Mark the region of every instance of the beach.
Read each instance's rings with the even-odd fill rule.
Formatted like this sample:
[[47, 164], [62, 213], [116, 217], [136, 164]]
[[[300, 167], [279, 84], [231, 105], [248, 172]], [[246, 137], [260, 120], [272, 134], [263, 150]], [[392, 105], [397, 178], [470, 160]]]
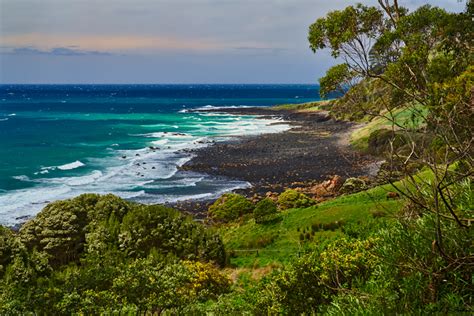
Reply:
[[[220, 113], [231, 113], [237, 115], [258, 115], [264, 118], [272, 117], [282, 119], [284, 123], [291, 125], [291, 129], [280, 133], [266, 134], [255, 136], [235, 137], [230, 141], [214, 144], [208, 147], [193, 150], [194, 158], [182, 166], [183, 170], [200, 172], [218, 176], [224, 176], [231, 179], [247, 181], [252, 185], [250, 188], [236, 191], [249, 197], [256, 196], [263, 196], [270, 192], [282, 192], [285, 188], [307, 186], [323, 181], [335, 175], [345, 178], [371, 175], [376, 160], [372, 157], [353, 150], [350, 146], [349, 141], [350, 134], [357, 126], [351, 122], [339, 121], [332, 118], [325, 112], [308, 112], [255, 107], [257, 108], [239, 108], [219, 109]], [[175, 206], [185, 211], [199, 213], [205, 210], [211, 201], [187, 201], [178, 203]]]

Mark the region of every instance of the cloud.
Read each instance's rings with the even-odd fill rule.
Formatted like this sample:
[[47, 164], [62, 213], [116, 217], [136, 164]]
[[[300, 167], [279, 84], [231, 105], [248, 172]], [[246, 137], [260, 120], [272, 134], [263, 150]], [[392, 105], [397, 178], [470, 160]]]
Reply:
[[[89, 51], [119, 51], [142, 50], [152, 50], [150, 51], [163, 50], [169, 51], [178, 50], [184, 50], [203, 51], [216, 50], [224, 48], [226, 44], [204, 38], [182, 38], [158, 36], [149, 36], [137, 35], [133, 36], [121, 35], [73, 35], [65, 36], [49, 34], [35, 33], [24, 33], [26, 34], [6, 36], [1, 38], [1, 44], [13, 47], [34, 47], [43, 50], [51, 51], [58, 47], [75, 50], [80, 47], [81, 49]], [[65, 53], [65, 51], [59, 51], [59, 53]]]
[[251, 56], [259, 56], [266, 55], [264, 56], [273, 55], [278, 55], [283, 52], [288, 51], [288, 49], [287, 48], [277, 47], [270, 47], [250, 46], [240, 46], [236, 47], [232, 47], [234, 48], [232, 49], [240, 54]]
[[245, 40], [239, 41], [229, 41], [213, 39], [205, 37], [193, 37], [189, 38], [183, 37], [148, 36], [140, 35], [133, 36], [121, 35], [74, 35], [66, 36], [35, 33], [28, 33], [28, 34], [5, 36], [0, 39], [2, 45], [15, 48], [13, 52], [35, 54], [45, 53], [62, 56], [65, 55], [70, 56], [87, 54], [92, 55], [106, 54], [102, 52], [117, 53], [133, 53], [139, 52], [143, 53], [190, 52], [209, 52], [214, 53], [228, 51], [226, 52], [236, 51], [249, 53], [268, 54], [276, 54], [287, 49], [278, 43]]
[[13, 48], [9, 50], [2, 52], [3, 54], [18, 55], [39, 55], [62, 56], [84, 56], [88, 55], [88, 56], [92, 55], [99, 56], [108, 56], [113, 54], [108, 52], [83, 50], [67, 47], [55, 47], [49, 50], [42, 50], [37, 48], [31, 47], [16, 47], [18, 48]]

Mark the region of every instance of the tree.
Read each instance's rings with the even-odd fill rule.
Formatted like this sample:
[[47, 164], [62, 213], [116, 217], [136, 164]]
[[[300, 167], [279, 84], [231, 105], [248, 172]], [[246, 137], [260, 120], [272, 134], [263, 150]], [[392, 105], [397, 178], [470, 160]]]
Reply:
[[[474, 31], [472, 3], [468, 3], [466, 11], [461, 13], [449, 13], [442, 9], [425, 5], [410, 13], [398, 5], [398, 1], [379, 0], [380, 8], [368, 7], [362, 5], [350, 6], [343, 10], [331, 12], [324, 18], [318, 19], [309, 29], [309, 43], [313, 51], [329, 47], [333, 56], [342, 58], [345, 66], [339, 65], [329, 71], [321, 80], [322, 90], [326, 93], [335, 88], [347, 81], [347, 76], [341, 74], [351, 73], [361, 81], [378, 80], [388, 87], [382, 95], [374, 95], [372, 101], [384, 106], [366, 114], [383, 117], [392, 123], [393, 138], [391, 144], [402, 134], [405, 144], [397, 148], [392, 145], [387, 155], [391, 171], [402, 171], [405, 177], [401, 183], [395, 184], [391, 176], [387, 177], [395, 189], [423, 212], [434, 213], [438, 219], [434, 236], [436, 248], [442, 257], [445, 253], [440, 226], [442, 220], [454, 220], [461, 229], [468, 229], [473, 213], [457, 202], [457, 193], [453, 185], [473, 177], [473, 138], [474, 113], [472, 104], [473, 70], [472, 44]], [[415, 163], [428, 168], [431, 172], [413, 175], [411, 165]], [[411, 119], [401, 123], [397, 116], [399, 112], [411, 113]], [[447, 262], [452, 263], [458, 259], [446, 257]], [[465, 168], [456, 168], [461, 163]]]

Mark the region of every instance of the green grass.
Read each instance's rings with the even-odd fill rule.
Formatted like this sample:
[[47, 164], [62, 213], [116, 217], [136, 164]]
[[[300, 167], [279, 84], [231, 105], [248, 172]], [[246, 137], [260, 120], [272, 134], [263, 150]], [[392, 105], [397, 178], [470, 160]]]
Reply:
[[309, 102], [305, 103], [289, 104], [285, 104], [277, 105], [270, 108], [273, 110], [285, 110], [306, 111], [317, 111], [322, 110], [323, 107], [328, 105], [332, 100], [320, 100], [322, 101]]
[[287, 210], [281, 213], [281, 221], [269, 224], [257, 224], [251, 219], [246, 224], [222, 227], [221, 232], [228, 251], [233, 254], [231, 264], [238, 267], [261, 267], [271, 264], [282, 264], [286, 263], [303, 252], [312, 244], [326, 242], [342, 234], [341, 229], [319, 231], [315, 232], [311, 242], [300, 242], [300, 235], [304, 230], [304, 233], [311, 232], [311, 224], [316, 223], [326, 224], [337, 221], [347, 224], [367, 221], [372, 218], [372, 211], [385, 211], [388, 215], [392, 214], [401, 208], [403, 204], [403, 200], [386, 200], [386, 193], [391, 190], [389, 186], [385, 185], [362, 192], [337, 198], [309, 208]]
[[368, 145], [368, 139], [371, 133], [380, 129], [390, 129], [394, 128], [396, 130], [400, 128], [394, 125], [395, 122], [398, 125], [414, 129], [419, 127], [423, 124], [420, 120], [414, 122], [413, 117], [420, 113], [426, 116], [427, 110], [420, 107], [409, 107], [407, 108], [399, 109], [389, 113], [383, 113], [384, 117], [376, 117], [362, 127], [353, 132], [351, 136], [351, 143], [354, 148], [360, 150], [366, 150]]

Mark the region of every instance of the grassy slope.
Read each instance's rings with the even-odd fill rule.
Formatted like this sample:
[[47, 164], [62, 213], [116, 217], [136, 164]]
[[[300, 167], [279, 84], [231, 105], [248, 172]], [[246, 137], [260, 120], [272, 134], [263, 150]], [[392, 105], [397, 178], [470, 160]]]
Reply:
[[397, 125], [406, 126], [412, 128], [416, 128], [422, 125], [420, 122], [413, 122], [412, 118], [415, 111], [417, 112], [421, 110], [422, 114], [426, 114], [426, 110], [423, 109], [414, 107], [416, 108], [407, 108], [396, 110], [391, 113], [384, 113], [383, 116], [377, 117], [373, 119], [362, 127], [355, 131], [351, 136], [351, 143], [353, 147], [359, 150], [367, 150], [367, 145], [368, 139], [371, 133], [377, 130], [382, 129], [393, 129], [397, 130], [399, 128], [394, 125], [394, 121]]
[[331, 100], [320, 100], [322, 101], [309, 102], [305, 103], [289, 104], [285, 104], [273, 106], [271, 109], [276, 110], [296, 110], [305, 112], [306, 111], [316, 111], [321, 110], [331, 102]]
[[[386, 200], [386, 192], [391, 191], [389, 186], [380, 186], [367, 191], [341, 197], [322, 203], [317, 206], [301, 209], [293, 209], [282, 212], [280, 222], [269, 224], [256, 224], [252, 219], [242, 225], [226, 226], [221, 231], [226, 245], [229, 252], [234, 252], [234, 256], [231, 260], [231, 264], [238, 267], [262, 267], [271, 264], [281, 264], [287, 262], [300, 253], [307, 247], [307, 243], [299, 241], [301, 232], [310, 232], [312, 223], [328, 223], [342, 220], [346, 224], [365, 221], [372, 218], [372, 211], [384, 211], [388, 214], [395, 212], [402, 206], [402, 200]], [[314, 234], [313, 241], [323, 242], [336, 236], [341, 233], [340, 229], [333, 231], [319, 231]]]

